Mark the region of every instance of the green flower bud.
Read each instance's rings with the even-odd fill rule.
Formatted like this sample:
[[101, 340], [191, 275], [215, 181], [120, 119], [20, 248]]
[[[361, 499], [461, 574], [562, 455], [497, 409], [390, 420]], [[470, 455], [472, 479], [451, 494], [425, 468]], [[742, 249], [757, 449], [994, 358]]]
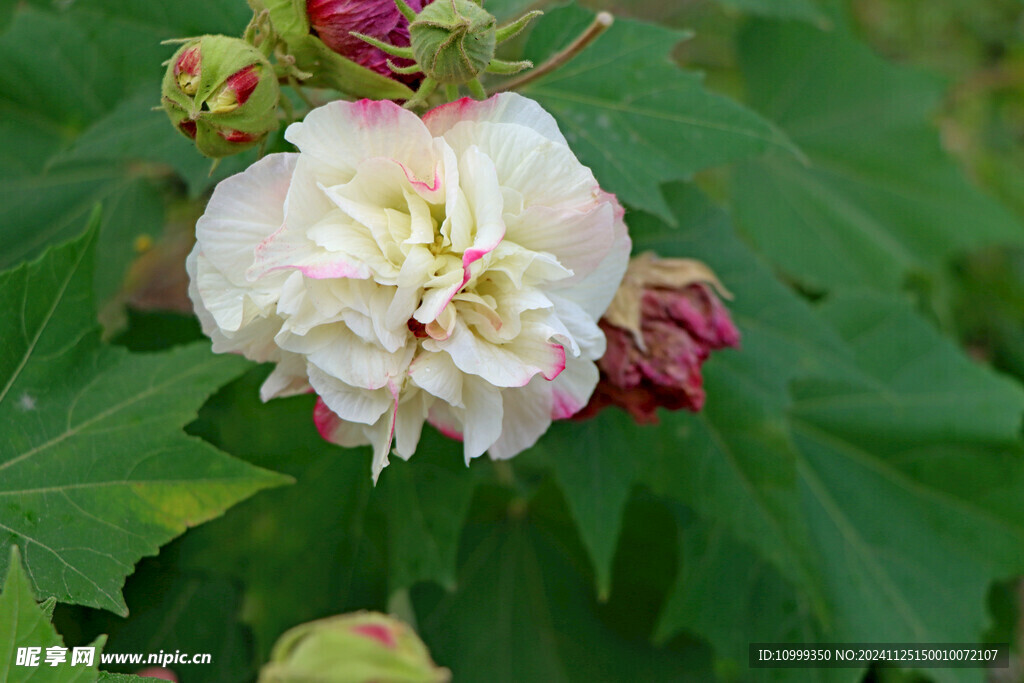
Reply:
[[273, 648], [270, 661], [260, 672], [259, 683], [294, 683], [314, 681], [318, 683], [445, 683], [450, 680], [450, 672], [434, 664], [426, 647], [411, 628], [402, 622], [379, 613], [361, 612], [313, 621], [293, 628], [282, 635]]
[[276, 110], [280, 93], [276, 75], [273, 68], [259, 50], [243, 40], [224, 36], [208, 35], [186, 42], [170, 60], [163, 82], [162, 93], [163, 106], [175, 127], [184, 135], [194, 140], [199, 151], [209, 157], [218, 158], [238, 153], [260, 142], [279, 125]]
[[450, 102], [457, 98], [459, 86], [465, 84], [477, 99], [486, 99], [487, 94], [478, 77], [485, 72], [509, 75], [533, 66], [530, 61], [508, 62], [494, 58], [496, 46], [518, 34], [533, 18], [543, 13], [539, 11], [529, 12], [516, 21], [499, 28], [495, 17], [484, 10], [476, 0], [435, 0], [417, 14], [405, 0], [394, 0], [398, 11], [408, 20], [411, 45], [407, 47], [393, 45], [369, 35], [352, 31], [352, 36], [390, 55], [414, 62], [408, 66], [400, 66], [389, 60], [388, 67], [397, 74], [404, 75], [423, 73], [424, 77], [414, 96], [405, 103], [406, 108], [421, 106], [439, 85], [443, 85]]
[[425, 7], [410, 24], [409, 29], [411, 45], [417, 64], [422, 68], [425, 74], [440, 84], [464, 84], [478, 77], [488, 66], [494, 57], [497, 44], [497, 22], [495, 17], [471, 0], [439, 0]]

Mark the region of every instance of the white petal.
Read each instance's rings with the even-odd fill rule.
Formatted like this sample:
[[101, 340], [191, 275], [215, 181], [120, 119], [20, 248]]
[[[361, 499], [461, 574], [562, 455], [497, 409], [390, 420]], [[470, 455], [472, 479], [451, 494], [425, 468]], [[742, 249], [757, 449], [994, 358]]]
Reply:
[[595, 203], [589, 210], [561, 210], [543, 206], [531, 206], [518, 215], [506, 217], [507, 239], [530, 250], [549, 253], [556, 257], [560, 264], [574, 273], [573, 278], [565, 283], [581, 280], [592, 272], [608, 256], [616, 237], [614, 207], [608, 202]]
[[373, 446], [373, 457], [371, 469], [374, 484], [377, 483], [380, 473], [389, 463], [388, 458], [395, 433], [396, 421], [398, 409], [398, 398], [397, 393], [394, 398], [393, 407], [388, 411], [375, 423], [370, 427], [365, 427], [364, 431]]
[[464, 250], [462, 261], [464, 273], [463, 285], [470, 279], [470, 269], [471, 265], [496, 248], [505, 235], [505, 224], [502, 218], [503, 199], [494, 164], [475, 146], [471, 146], [460, 158], [460, 183], [464, 189], [467, 201], [474, 217], [475, 229], [472, 245]]
[[407, 460], [412, 456], [419, 442], [424, 422], [428, 414], [429, 406], [432, 400], [426, 393], [416, 391], [411, 398], [404, 397], [398, 407], [395, 424], [395, 453]]
[[457, 320], [453, 332], [448, 339], [441, 341], [431, 339], [423, 341], [423, 348], [429, 351], [443, 351], [448, 353], [455, 364], [462, 372], [482, 378], [496, 387], [522, 387], [535, 375], [540, 373], [551, 380], [564, 369], [565, 352], [562, 346], [548, 341], [542, 330], [533, 324], [524, 324], [523, 333], [511, 343], [498, 345], [487, 342], [477, 337], [466, 325], [464, 321]]
[[603, 356], [606, 348], [606, 340], [604, 334], [591, 315], [576, 303], [549, 291], [548, 296], [554, 305], [557, 318], [565, 327], [585, 358], [595, 360]]
[[463, 383], [463, 376], [447, 353], [440, 353], [420, 352], [409, 367], [409, 376], [415, 385], [452, 406], [463, 407], [462, 387]]
[[418, 116], [390, 101], [361, 100], [357, 102], [335, 101], [311, 111], [302, 122], [291, 124], [284, 135], [288, 141], [297, 146], [304, 155], [309, 155], [344, 172], [354, 174], [366, 159], [382, 157], [400, 160], [409, 168], [415, 180], [430, 185], [435, 181], [435, 167], [433, 149], [433, 137]]
[[551, 407], [551, 417], [556, 420], [570, 417], [586, 406], [599, 380], [599, 372], [596, 365], [590, 360], [574, 358], [568, 358], [566, 364], [566, 369], [554, 380], [550, 383], [552, 400]]
[[263, 403], [275, 398], [297, 395], [308, 392], [311, 388], [308, 381], [306, 360], [303, 356], [286, 352], [281, 352], [281, 359], [260, 387], [260, 397]]
[[444, 135], [451, 127], [462, 121], [485, 121], [497, 123], [511, 123], [530, 128], [552, 141], [564, 145], [568, 144], [561, 133], [554, 118], [536, 102], [515, 93], [508, 92], [499, 94], [482, 101], [466, 98], [434, 108], [424, 116], [424, 121], [433, 135], [438, 136]]
[[357, 389], [322, 371], [314, 365], [310, 364], [308, 370], [310, 385], [333, 412], [344, 420], [366, 424], [375, 424], [384, 412], [394, 408], [395, 399], [390, 390], [385, 388], [375, 390]]
[[452, 407], [442, 402], [434, 402], [429, 408], [427, 421], [433, 426], [442, 434], [448, 438], [459, 441], [463, 441], [463, 430], [461, 417], [456, 411], [463, 412], [458, 409]]
[[532, 446], [549, 427], [552, 419], [552, 388], [550, 383], [537, 375], [525, 387], [502, 390], [502, 395], [504, 412], [500, 438], [489, 449], [489, 455], [494, 459], [507, 459]]
[[463, 434], [464, 454], [467, 466], [472, 459], [480, 456], [501, 436], [503, 413], [501, 392], [493, 386], [476, 378], [468, 377], [464, 383], [463, 390], [466, 406], [463, 421], [464, 430]]
[[337, 416], [321, 398], [314, 407], [314, 423], [322, 438], [332, 443], [348, 448], [366, 445], [370, 443], [364, 431], [365, 425], [346, 421]]
[[432, 274], [436, 258], [427, 248], [420, 245], [414, 245], [407, 256], [398, 275], [397, 290], [386, 312], [385, 321], [388, 327], [397, 328], [406, 324], [420, 304], [422, 286]]
[[228, 178], [217, 185], [204, 213], [196, 223], [197, 241], [209, 263], [235, 285], [247, 285], [245, 271], [252, 265], [254, 250], [260, 242], [281, 227], [284, 220], [284, 205], [299, 154], [271, 154], [252, 165], [245, 171]]
[[263, 241], [256, 249], [256, 257], [252, 266], [247, 272], [247, 278], [251, 281], [256, 281], [276, 271], [294, 269], [313, 279], [349, 278], [358, 279], [368, 279], [371, 275], [371, 269], [366, 263], [345, 253], [332, 252], [318, 245], [309, 237], [307, 232], [293, 229], [286, 226]]
[[323, 372], [353, 387], [373, 390], [383, 388], [405, 373], [415, 348], [412, 344], [396, 353], [390, 353], [379, 347], [364, 341], [351, 332], [344, 324], [336, 323], [315, 328], [305, 335], [296, 335], [284, 330], [276, 337], [277, 345], [286, 350], [304, 355]]
[[552, 290], [559, 295], [576, 303], [595, 320], [601, 317], [607, 309], [619, 286], [628, 266], [631, 242], [620, 214], [615, 223], [616, 236], [613, 245], [605, 259], [588, 275], [582, 280], [562, 288], [557, 283]]
[[580, 163], [568, 147], [552, 141], [528, 128], [504, 124], [463, 122], [456, 125], [445, 134], [445, 140], [460, 157], [472, 146], [477, 146], [494, 164], [500, 184], [517, 190], [523, 197], [527, 207], [538, 204], [554, 208], [586, 210], [593, 205], [600, 190], [592, 172]]

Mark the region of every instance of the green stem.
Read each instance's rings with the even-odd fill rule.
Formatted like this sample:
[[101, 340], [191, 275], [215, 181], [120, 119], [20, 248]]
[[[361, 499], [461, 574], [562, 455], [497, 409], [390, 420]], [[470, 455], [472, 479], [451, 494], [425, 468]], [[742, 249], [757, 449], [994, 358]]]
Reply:
[[515, 475], [511, 463], [505, 460], [495, 460], [492, 463], [496, 478], [503, 485], [514, 488], [515, 482]]
[[577, 56], [613, 24], [614, 18], [610, 12], [600, 12], [587, 29], [568, 46], [551, 57], [538, 67], [520, 77], [509, 80], [495, 88], [493, 92], [500, 92], [518, 89], [553, 72], [567, 63]]

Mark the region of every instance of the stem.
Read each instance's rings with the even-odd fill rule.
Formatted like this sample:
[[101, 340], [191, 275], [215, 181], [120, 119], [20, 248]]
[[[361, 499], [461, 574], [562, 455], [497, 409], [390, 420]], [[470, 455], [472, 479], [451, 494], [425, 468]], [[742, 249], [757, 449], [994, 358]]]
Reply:
[[[311, 110], [315, 108], [316, 106], [308, 97], [294, 76], [290, 75], [288, 77], [288, 83], [307, 107]], [[282, 100], [285, 98], [282, 94]]]
[[493, 471], [498, 482], [510, 488], [515, 488], [515, 476], [511, 464], [506, 460], [497, 460], [492, 462]]
[[532, 82], [545, 76], [563, 66], [577, 56], [613, 24], [614, 18], [610, 12], [600, 12], [586, 30], [564, 49], [553, 55], [541, 65], [520, 77], [509, 80], [495, 88], [493, 92], [500, 92], [518, 89]]
[[454, 84], [445, 84], [445, 91], [448, 102], [453, 102], [459, 99], [459, 95], [458, 86]]
[[484, 88], [477, 77], [467, 83], [468, 89], [475, 99], [480, 100], [485, 100], [488, 96]]
[[393, 616], [405, 622], [415, 630], [417, 627], [417, 619], [408, 588], [405, 588], [394, 591], [389, 598], [387, 604], [387, 611]]

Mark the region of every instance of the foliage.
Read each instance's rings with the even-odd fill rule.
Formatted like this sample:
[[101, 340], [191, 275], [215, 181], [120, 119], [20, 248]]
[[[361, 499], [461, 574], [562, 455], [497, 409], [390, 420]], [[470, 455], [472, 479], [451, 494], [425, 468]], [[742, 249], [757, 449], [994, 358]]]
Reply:
[[[54, 608], [55, 601], [52, 597], [40, 605], [36, 603], [30, 580], [23, 568], [17, 547], [11, 547], [7, 563], [9, 567], [0, 596], [0, 673], [5, 681], [17, 682], [29, 680], [40, 675], [55, 683], [67, 683], [93, 681], [97, 675], [98, 655], [94, 655], [94, 662], [90, 665], [73, 663], [65, 651], [65, 662], [52, 666], [45, 662], [47, 648], [63, 648], [64, 643], [49, 621]], [[18, 648], [41, 648], [37, 653], [42, 666], [47, 667], [41, 675], [37, 668], [20, 668], [16, 660]], [[89, 645], [98, 651], [102, 650], [103, 642], [102, 637]]]
[[[106, 651], [210, 650], [215, 665], [193, 668], [189, 680], [250, 681], [279, 635], [296, 624], [360, 608], [394, 612], [417, 628], [436, 661], [460, 680], [874, 681], [877, 673], [854, 669], [749, 669], [748, 642], [981, 642], [988, 637], [1020, 639], [1009, 579], [1024, 574], [1024, 446], [1022, 208], [1018, 100], [1024, 86], [1012, 68], [1024, 53], [1011, 37], [963, 19], [956, 0], [928, 6], [958, 28], [960, 58], [899, 33], [913, 22], [895, 0], [732, 0], [672, 7], [650, 0], [588, 3], [625, 12], [583, 55], [521, 90], [553, 113], [577, 155], [624, 204], [635, 250], [704, 260], [735, 296], [728, 304], [742, 335], [742, 348], [718, 353], [705, 365], [706, 409], [698, 414], [661, 412], [659, 424], [641, 426], [611, 409], [586, 422], [562, 421], [512, 462], [462, 464], [461, 445], [427, 429], [416, 457], [390, 466], [373, 487], [366, 449], [341, 449], [322, 440], [312, 424], [313, 395], [259, 402], [258, 387], [270, 369], [212, 353], [190, 316], [131, 310], [113, 342], [97, 324], [97, 307], [116, 306], [143, 236], [199, 213], [215, 181], [253, 161], [255, 154], [229, 159], [214, 173], [157, 111], [161, 62], [175, 50], [159, 40], [212, 32], [240, 34], [251, 16], [243, 0], [79, 0], [72, 2], [0, 2], [0, 131], [9, 143], [0, 148], [0, 480], [0, 672], [13, 645], [58, 643], [47, 609], [70, 646], [110, 634]], [[546, 14], [501, 56], [541, 62], [573, 40], [595, 17], [590, 8], [544, 6]], [[991, 58], [1009, 80], [981, 100], [971, 88]], [[981, 681], [979, 669], [931, 669], [924, 680]], [[495, 0], [492, 10], [508, 18], [532, 5], [521, 0]], [[1021, 17], [1021, 7], [985, 0], [995, 18]], [[945, 70], [944, 75], [880, 56], [879, 50]], [[992, 58], [979, 45], [994, 42], [1003, 50]], [[130, 680], [104, 671], [99, 680]]]

